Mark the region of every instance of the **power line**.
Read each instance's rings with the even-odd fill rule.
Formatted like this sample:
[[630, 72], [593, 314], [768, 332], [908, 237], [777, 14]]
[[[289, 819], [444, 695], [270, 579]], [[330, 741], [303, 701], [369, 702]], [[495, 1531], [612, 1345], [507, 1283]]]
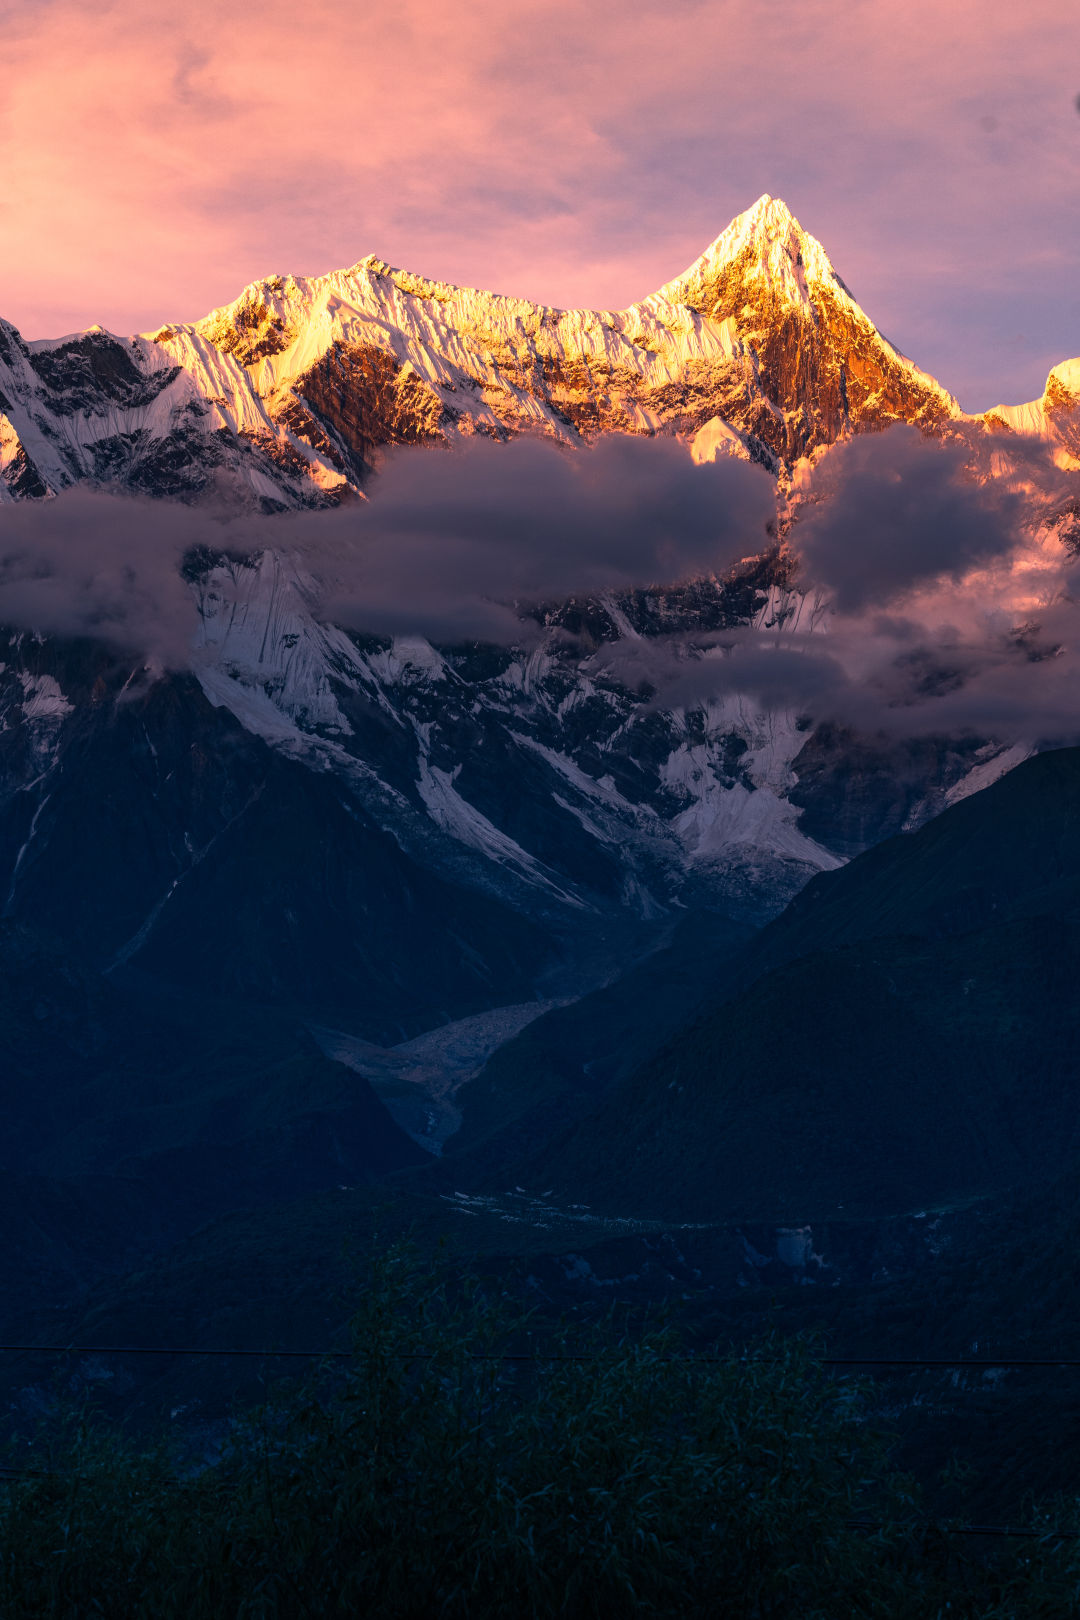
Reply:
[[[256, 1347], [47, 1344], [24, 1344], [0, 1343], [0, 1353], [141, 1356], [171, 1356], [279, 1359], [352, 1359], [363, 1353], [359, 1350], [334, 1348], [290, 1349]], [[1007, 1370], [1017, 1368], [1080, 1368], [1080, 1358], [1056, 1357], [921, 1358], [868, 1356], [816, 1357], [821, 1365], [832, 1367], [876, 1367], [951, 1368], [982, 1370]], [[521, 1363], [600, 1363], [610, 1361], [611, 1357], [583, 1353], [491, 1352], [468, 1352], [467, 1360]], [[658, 1358], [658, 1362], [697, 1365], [725, 1365], [737, 1357], [684, 1354]], [[418, 1350], [394, 1351], [394, 1359], [407, 1360], [436, 1359], [437, 1352]]]
[[891, 1357], [822, 1357], [821, 1364], [831, 1366], [890, 1366], [932, 1368], [936, 1367], [954, 1368], [1008, 1369], [1026, 1367], [1080, 1367], [1080, 1358], [913, 1358]]
[[[989, 1536], [1035, 1539], [1047, 1541], [1080, 1540], [1080, 1532], [1051, 1529], [989, 1525], [940, 1524], [934, 1521], [905, 1526], [900, 1523], [853, 1518], [845, 1521], [845, 1528], [872, 1532], [893, 1531], [905, 1528], [944, 1535]], [[88, 1478], [93, 1476], [75, 1474], [72, 1470], [23, 1469], [0, 1464], [0, 1484], [9, 1481]], [[164, 1482], [179, 1487], [186, 1482], [170, 1475]], [[226, 1484], [228, 1481], [212, 1480], [214, 1484]]]
[[226, 1347], [81, 1345], [77, 1344], [58, 1345], [50, 1344], [0, 1344], [0, 1353], [116, 1355], [247, 1357], [268, 1358], [298, 1358], [309, 1359], [350, 1358], [359, 1353], [355, 1350], [325, 1349], [277, 1349]]
[[[1080, 1532], [990, 1525], [964, 1525], [929, 1523], [909, 1527], [944, 1534], [977, 1535], [1023, 1538], [1035, 1538], [1045, 1540], [1080, 1540]], [[846, 1528], [873, 1531], [897, 1529], [901, 1526], [884, 1522], [861, 1519], [846, 1520]]]

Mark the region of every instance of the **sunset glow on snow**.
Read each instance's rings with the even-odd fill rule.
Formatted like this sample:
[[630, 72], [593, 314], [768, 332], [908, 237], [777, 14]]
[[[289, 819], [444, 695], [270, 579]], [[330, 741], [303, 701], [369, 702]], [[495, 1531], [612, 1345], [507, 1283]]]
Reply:
[[668, 279], [764, 190], [784, 197], [809, 230], [826, 242], [841, 274], [898, 345], [951, 385], [967, 409], [1037, 396], [1050, 366], [1073, 349], [1080, 308], [1071, 273], [1080, 187], [1080, 121], [1075, 106], [1080, 21], [1060, 0], [972, 5], [853, 3], [571, 5], [563, 0], [476, 0], [472, 5], [287, 3], [166, 6], [122, 0], [106, 7], [10, 0], [1, 10], [5, 57], [0, 146], [4, 177], [0, 311], [33, 339], [99, 324], [125, 332], [198, 317], [271, 272], [322, 273], [372, 253], [430, 276], [502, 290], [561, 306], [622, 307]]

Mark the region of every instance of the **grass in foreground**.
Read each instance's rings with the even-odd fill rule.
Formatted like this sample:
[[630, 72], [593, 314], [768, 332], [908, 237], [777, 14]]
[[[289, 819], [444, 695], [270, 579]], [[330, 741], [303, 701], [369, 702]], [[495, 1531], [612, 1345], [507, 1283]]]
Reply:
[[69, 1417], [12, 1462], [27, 1473], [0, 1484], [0, 1614], [66, 1620], [295, 1620], [366, 1616], [411, 1620], [599, 1620], [611, 1616], [723, 1616], [727, 1620], [833, 1620], [1058, 1617], [1080, 1609], [1080, 1544], [1034, 1541], [972, 1554], [959, 1538], [922, 1532], [910, 1483], [890, 1469], [887, 1443], [866, 1419], [865, 1389], [828, 1377], [801, 1341], [769, 1340], [749, 1355], [706, 1364], [672, 1358], [677, 1346], [663, 1333], [591, 1343], [587, 1360], [555, 1359], [582, 1346], [544, 1344], [545, 1361], [507, 1362], [498, 1353], [528, 1348], [530, 1324], [470, 1294], [455, 1301], [398, 1248], [378, 1260], [354, 1324], [356, 1357], [243, 1421], [225, 1458], [192, 1471], [163, 1447], [148, 1450], [82, 1415]]

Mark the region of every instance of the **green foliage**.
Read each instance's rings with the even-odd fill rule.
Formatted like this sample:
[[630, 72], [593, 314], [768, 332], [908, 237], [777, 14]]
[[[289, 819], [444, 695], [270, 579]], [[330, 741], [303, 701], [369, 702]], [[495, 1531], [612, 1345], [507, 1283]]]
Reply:
[[[0, 1499], [0, 1614], [120, 1620], [297, 1620], [353, 1616], [603, 1620], [607, 1616], [717, 1614], [735, 1620], [927, 1620], [939, 1616], [1056, 1615], [1077, 1574], [1069, 1558], [1031, 1542], [1012, 1563], [958, 1569], [920, 1537], [908, 1483], [890, 1471], [885, 1443], [865, 1421], [862, 1389], [827, 1377], [803, 1340], [766, 1340], [750, 1354], [706, 1363], [679, 1357], [662, 1331], [621, 1342], [613, 1326], [593, 1342], [533, 1343], [531, 1321], [485, 1302], [475, 1286], [449, 1294], [399, 1248], [378, 1259], [355, 1324], [356, 1358], [275, 1401], [239, 1426], [227, 1456], [193, 1468], [165, 1449], [138, 1447], [79, 1413], [12, 1459], [23, 1475], [5, 1482]], [[507, 1362], [508, 1349], [543, 1359]]]

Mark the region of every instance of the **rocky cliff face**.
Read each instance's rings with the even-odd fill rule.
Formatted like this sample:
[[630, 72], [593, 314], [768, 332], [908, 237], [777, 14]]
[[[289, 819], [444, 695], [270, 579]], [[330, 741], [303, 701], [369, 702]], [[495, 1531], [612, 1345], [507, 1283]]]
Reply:
[[747, 213], [739, 217], [684, 275], [663, 287], [661, 296], [706, 318], [710, 323], [737, 333], [748, 377], [744, 401], [728, 419], [766, 444], [785, 466], [853, 431], [883, 428], [902, 420], [934, 432], [961, 414], [955, 399], [890, 345], [857, 304], [816, 239], [804, 232], [782, 202], [765, 196]]

